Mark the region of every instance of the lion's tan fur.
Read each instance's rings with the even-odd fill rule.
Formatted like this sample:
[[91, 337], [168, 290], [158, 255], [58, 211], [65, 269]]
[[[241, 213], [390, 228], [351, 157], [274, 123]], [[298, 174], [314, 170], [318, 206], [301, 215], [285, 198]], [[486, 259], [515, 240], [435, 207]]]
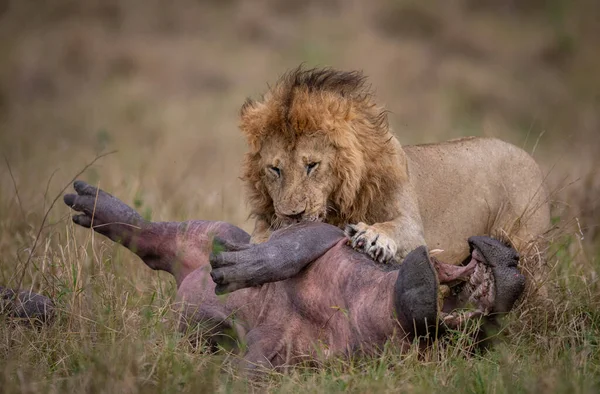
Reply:
[[260, 102], [248, 100], [243, 106], [240, 127], [247, 137], [250, 149], [245, 158], [243, 176], [247, 187], [248, 197], [254, 215], [269, 216], [273, 214], [273, 203], [261, 180], [260, 151], [273, 135], [283, 136], [290, 150], [299, 138], [310, 138], [316, 134], [324, 135], [338, 152], [335, 161], [333, 178], [336, 182], [331, 198], [338, 215], [334, 221], [351, 222], [377, 220], [369, 209], [381, 195], [392, 191], [395, 185], [407, 181], [406, 167], [402, 163], [405, 157], [390, 140], [392, 136], [389, 131], [386, 112], [372, 101], [372, 95], [360, 74], [351, 72], [345, 80], [335, 80], [335, 72], [326, 73], [321, 78], [329, 77], [333, 79], [329, 84], [325, 81], [320, 91], [311, 91], [310, 87], [298, 81], [298, 75], [308, 76], [309, 71], [297, 69], [282, 77]]
[[[281, 225], [282, 212], [295, 212], [304, 209], [313, 214], [310, 220], [322, 220], [338, 226], [359, 223], [368, 243], [376, 241], [396, 252], [396, 244], [400, 255], [425, 242], [431, 247], [447, 250], [441, 257], [456, 263], [466, 256], [466, 236], [490, 234], [514, 225], [521, 218], [533, 216], [528, 226], [522, 226], [528, 235], [518, 235], [528, 239], [544, 231], [548, 218], [548, 205], [540, 169], [525, 152], [509, 144], [490, 139], [469, 139], [446, 143], [402, 148], [389, 129], [386, 111], [375, 103], [373, 95], [362, 74], [324, 69], [305, 70], [298, 68], [286, 74], [259, 100], [247, 100], [242, 108], [240, 128], [247, 137], [249, 148], [244, 161], [242, 178], [245, 183], [252, 214], [258, 220], [253, 239], [260, 241], [266, 239], [271, 230]], [[313, 174], [304, 175], [301, 165], [316, 154], [324, 164]], [[270, 177], [268, 167], [281, 164], [285, 173], [275, 180]], [[536, 212], [526, 214], [535, 205]]]

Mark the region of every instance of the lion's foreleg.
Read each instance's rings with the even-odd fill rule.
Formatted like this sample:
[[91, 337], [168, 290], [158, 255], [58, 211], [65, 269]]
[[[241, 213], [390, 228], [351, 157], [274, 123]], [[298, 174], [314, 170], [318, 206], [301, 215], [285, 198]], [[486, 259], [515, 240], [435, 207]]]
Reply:
[[403, 216], [393, 221], [373, 224], [372, 226], [362, 222], [346, 226], [345, 232], [349, 240], [349, 244], [355, 249], [361, 251], [380, 263], [398, 262], [403, 260], [409, 253], [418, 247], [426, 244], [424, 239], [422, 226], [420, 220], [414, 220]]
[[425, 244], [423, 225], [412, 187], [408, 186], [397, 194], [394, 202], [390, 204], [389, 216], [394, 218], [389, 221], [370, 224], [362, 222], [347, 225], [345, 231], [352, 247], [368, 255], [376, 261], [383, 263], [401, 261], [412, 251]]

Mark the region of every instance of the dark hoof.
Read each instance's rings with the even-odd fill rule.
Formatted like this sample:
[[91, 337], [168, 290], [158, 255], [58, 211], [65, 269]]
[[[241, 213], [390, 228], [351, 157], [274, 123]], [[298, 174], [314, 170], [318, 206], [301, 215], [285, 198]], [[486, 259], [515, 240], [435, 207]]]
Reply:
[[425, 336], [429, 333], [436, 333], [438, 302], [438, 280], [429, 258], [426, 246], [422, 246], [409, 253], [400, 266], [398, 272], [398, 277], [395, 286], [395, 309], [400, 323], [405, 331], [416, 337]]
[[54, 304], [49, 298], [26, 290], [15, 292], [14, 290], [5, 288], [0, 286], [0, 315], [4, 314], [12, 318], [20, 319], [25, 322], [29, 322], [48, 323], [54, 318]]

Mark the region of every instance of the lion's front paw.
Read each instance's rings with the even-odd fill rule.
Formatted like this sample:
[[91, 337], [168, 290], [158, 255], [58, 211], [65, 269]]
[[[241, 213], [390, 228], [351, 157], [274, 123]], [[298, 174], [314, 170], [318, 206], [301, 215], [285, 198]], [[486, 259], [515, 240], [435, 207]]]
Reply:
[[374, 260], [381, 263], [391, 262], [395, 257], [397, 250], [397, 246], [394, 240], [385, 234], [379, 231], [374, 227], [361, 222], [362, 223], [347, 225], [344, 232], [349, 239], [349, 244], [355, 249], [368, 255]]

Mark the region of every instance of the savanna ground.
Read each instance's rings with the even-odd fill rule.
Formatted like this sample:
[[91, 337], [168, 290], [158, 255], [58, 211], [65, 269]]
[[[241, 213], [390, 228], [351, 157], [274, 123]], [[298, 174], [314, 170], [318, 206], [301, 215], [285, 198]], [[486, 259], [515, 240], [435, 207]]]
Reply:
[[[5, 0], [0, 2], [0, 284], [34, 289], [55, 299], [60, 311], [53, 325], [36, 330], [11, 325], [0, 316], [0, 392], [225, 392], [254, 389], [281, 392], [351, 391], [356, 392], [598, 392], [600, 388], [600, 291], [599, 287], [600, 157], [600, 7], [596, 1], [533, 0], [426, 2], [392, 0], [287, 2], [283, 0], [237, 1], [143, 1]], [[528, 298], [506, 320], [506, 326], [492, 351], [467, 354], [467, 336], [458, 333], [420, 356], [415, 350], [404, 356], [387, 347], [379, 357], [333, 360], [321, 366], [299, 367], [251, 385], [232, 368], [233, 353], [210, 354], [177, 333], [168, 313], [176, 287], [170, 276], [152, 271], [126, 250], [71, 223], [68, 210], [61, 201], [51, 205], [71, 178], [99, 153], [112, 151], [79, 176], [111, 192], [153, 220], [220, 219], [251, 229], [238, 175], [245, 142], [237, 129], [237, 112], [246, 95], [257, 95], [282, 72], [301, 63], [364, 70], [389, 110], [393, 130], [404, 144], [430, 142], [467, 135], [496, 136], [521, 146], [534, 155], [547, 174], [553, 202], [553, 222], [558, 228], [551, 236], [546, 265], [531, 253], [524, 267], [544, 274], [532, 280]]]

